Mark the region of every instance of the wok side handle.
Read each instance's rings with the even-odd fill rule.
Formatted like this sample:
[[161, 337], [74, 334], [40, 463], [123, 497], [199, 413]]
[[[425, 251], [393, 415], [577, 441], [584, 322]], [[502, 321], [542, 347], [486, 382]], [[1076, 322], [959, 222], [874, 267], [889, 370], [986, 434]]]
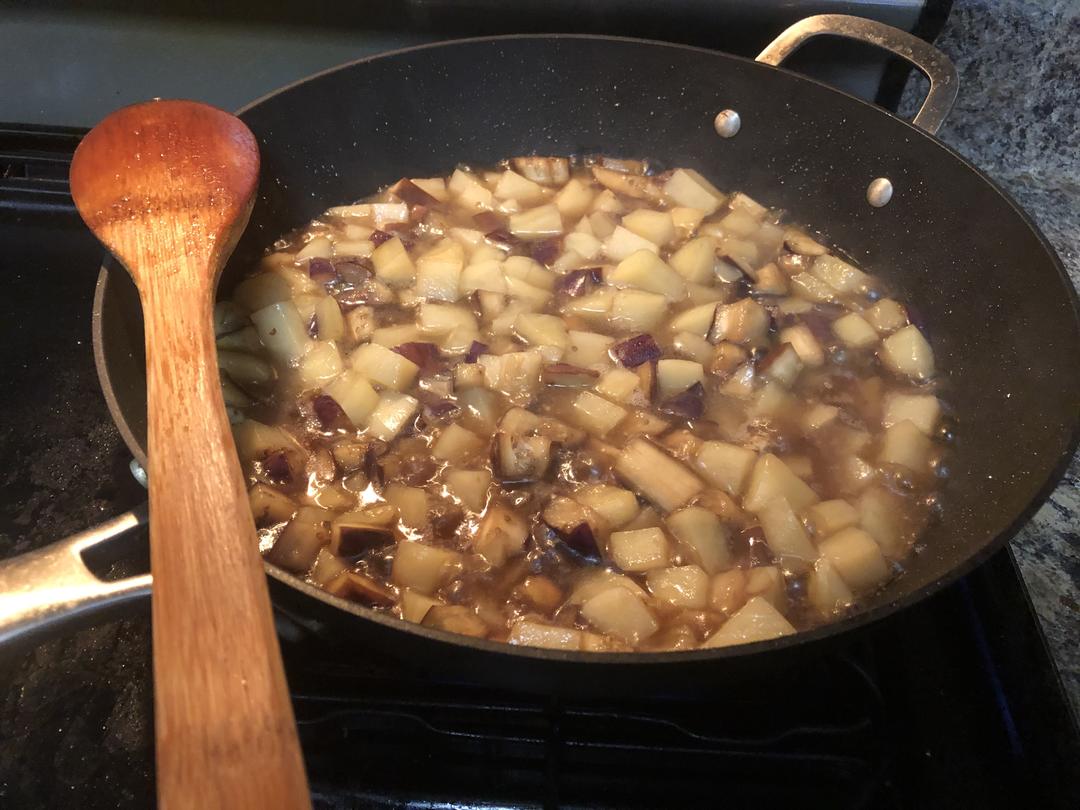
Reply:
[[883, 23], [855, 16], [836, 14], [824, 14], [805, 18], [789, 27], [761, 51], [755, 61], [778, 67], [795, 51], [811, 38], [823, 35], [838, 36], [877, 46], [911, 63], [928, 78], [930, 85], [927, 96], [911, 123], [931, 134], [936, 134], [952, 109], [958, 90], [958, 74], [951, 60], [935, 47], [911, 34]]
[[150, 593], [151, 576], [147, 574], [115, 581], [104, 581], [96, 577], [85, 564], [82, 554], [89, 549], [147, 523], [147, 510], [144, 506], [120, 515], [96, 527], [0, 563], [0, 644], [45, 632], [60, 624], [147, 597]]

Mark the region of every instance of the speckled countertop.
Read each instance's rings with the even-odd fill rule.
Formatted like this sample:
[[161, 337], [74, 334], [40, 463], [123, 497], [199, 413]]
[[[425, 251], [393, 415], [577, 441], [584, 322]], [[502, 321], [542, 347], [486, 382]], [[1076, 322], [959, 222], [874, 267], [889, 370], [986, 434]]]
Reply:
[[[1075, 286], [1080, 287], [1080, 52], [1080, 4], [1073, 0], [955, 0], [946, 28], [935, 44], [955, 62], [960, 76], [960, 98], [938, 137], [976, 164], [1012, 195], [1035, 221], [1062, 259]], [[1011, 544], [1075, 710], [1080, 714], [1080, 455], [1047, 503]]]

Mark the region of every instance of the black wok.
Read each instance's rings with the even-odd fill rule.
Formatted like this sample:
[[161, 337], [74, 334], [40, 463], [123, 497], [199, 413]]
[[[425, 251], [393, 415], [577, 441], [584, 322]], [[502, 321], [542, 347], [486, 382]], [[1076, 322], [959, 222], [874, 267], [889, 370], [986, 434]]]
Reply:
[[[1051, 248], [1023, 212], [984, 175], [920, 128], [819, 83], [758, 62], [690, 47], [598, 37], [542, 36], [481, 39], [426, 46], [366, 59], [304, 80], [254, 102], [239, 113], [260, 141], [264, 172], [250, 225], [221, 283], [224, 291], [278, 235], [310, 220], [330, 205], [351, 200], [402, 176], [442, 175], [459, 160], [484, 164], [518, 154], [606, 153], [696, 167], [723, 188], [740, 189], [822, 232], [869, 271], [890, 280], [922, 312], [960, 424], [946, 511], [903, 576], [842, 622], [795, 636], [739, 647], [685, 653], [600, 655], [516, 648], [419, 627], [341, 600], [267, 564], [279, 608], [343, 641], [361, 637], [396, 656], [478, 679], [579, 691], [605, 691], [713, 681], [723, 673], [780, 665], [931, 594], [969, 570], [1010, 538], [1048, 494], [1076, 446], [1080, 397], [1080, 335], [1075, 294]], [[140, 310], [128, 274], [105, 267], [96, 299], [95, 342], [106, 398], [133, 454], [144, 460], [145, 408]], [[901, 41], [906, 55], [930, 71], [935, 91], [921, 121], [935, 130], [950, 105], [951, 66], [932, 49]], [[867, 188], [875, 178], [889, 178], [895, 193], [884, 208], [868, 205]], [[727, 108], [741, 116], [741, 131], [730, 139], [718, 136], [713, 117]], [[809, 29], [849, 26], [850, 18], [809, 21]]]

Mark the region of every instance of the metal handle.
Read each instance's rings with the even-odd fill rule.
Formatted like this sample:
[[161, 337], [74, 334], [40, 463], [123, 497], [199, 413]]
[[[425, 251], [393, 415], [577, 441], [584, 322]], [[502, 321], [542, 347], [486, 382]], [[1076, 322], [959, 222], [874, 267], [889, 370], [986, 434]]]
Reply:
[[147, 522], [147, 511], [145, 506], [121, 515], [97, 527], [0, 563], [0, 644], [41, 631], [83, 615], [122, 605], [150, 594], [151, 576], [147, 574], [111, 582], [100, 581], [87, 567], [82, 556], [84, 551], [114, 538]]
[[958, 76], [955, 66], [942, 52], [914, 35], [879, 22], [854, 16], [835, 14], [823, 14], [806, 18], [790, 26], [760, 52], [757, 61], [777, 67], [809, 39], [821, 35], [839, 36], [878, 46], [912, 63], [929, 79], [930, 87], [922, 106], [912, 121], [914, 125], [932, 134], [936, 134], [951, 110], [958, 92]]

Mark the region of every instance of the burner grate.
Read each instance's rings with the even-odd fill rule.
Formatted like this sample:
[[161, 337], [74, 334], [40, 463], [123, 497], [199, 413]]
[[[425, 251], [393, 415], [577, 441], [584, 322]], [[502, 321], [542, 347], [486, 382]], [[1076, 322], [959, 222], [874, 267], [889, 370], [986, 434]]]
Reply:
[[[855, 658], [842, 657], [822, 663], [821, 673], [798, 673], [803, 692], [779, 694], [776, 684], [730, 686], [724, 695], [706, 701], [671, 698], [642, 701], [579, 702], [450, 684], [403, 680], [399, 672], [390, 684], [377, 673], [317, 662], [290, 673], [301, 738], [319, 809], [473, 807], [638, 808], [763, 803], [766, 807], [812, 795], [845, 807], [897, 807], [889, 792], [892, 753], [883, 747], [883, 699], [874, 679]], [[775, 710], [787, 699], [792, 710]]]

